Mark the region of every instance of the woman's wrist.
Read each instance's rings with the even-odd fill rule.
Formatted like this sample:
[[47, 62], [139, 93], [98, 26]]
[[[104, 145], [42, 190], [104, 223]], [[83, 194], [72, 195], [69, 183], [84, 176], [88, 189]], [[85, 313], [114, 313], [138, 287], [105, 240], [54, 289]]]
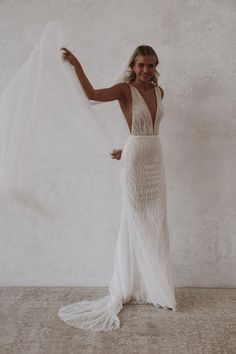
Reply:
[[80, 64], [77, 58], [75, 57], [74, 56], [71, 64], [75, 67], [78, 67], [79, 69], [80, 65]]

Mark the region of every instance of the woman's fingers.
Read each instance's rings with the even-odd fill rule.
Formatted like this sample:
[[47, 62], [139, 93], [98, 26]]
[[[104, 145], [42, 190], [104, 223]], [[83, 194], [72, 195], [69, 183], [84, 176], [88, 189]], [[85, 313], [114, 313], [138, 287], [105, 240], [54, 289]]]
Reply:
[[74, 65], [77, 60], [76, 58], [67, 48], [63, 47], [61, 49], [63, 57], [63, 59], [64, 59], [70, 62], [71, 65]]
[[114, 152], [110, 153], [112, 157], [112, 159], [117, 159], [118, 161], [121, 157], [122, 150], [114, 150], [112, 151]]
[[62, 46], [61, 51], [62, 51], [66, 53], [70, 53], [70, 52], [67, 48], [63, 47]]
[[118, 149], [117, 151], [117, 149], [113, 149], [113, 153], [121, 152], [123, 150]]
[[64, 58], [69, 58], [71, 56], [72, 58], [72, 53], [67, 49], [63, 47], [64, 48], [61, 48], [62, 53]]
[[119, 153], [111, 153], [112, 156], [119, 156], [121, 154]]
[[68, 50], [65, 48], [61, 48], [62, 54], [64, 55], [68, 55]]
[[113, 149], [113, 153], [112, 151], [111, 155], [120, 155], [121, 154], [121, 150], [114, 151]]
[[120, 154], [119, 156], [117, 155], [115, 156], [113, 156], [110, 158], [120, 160], [121, 156]]

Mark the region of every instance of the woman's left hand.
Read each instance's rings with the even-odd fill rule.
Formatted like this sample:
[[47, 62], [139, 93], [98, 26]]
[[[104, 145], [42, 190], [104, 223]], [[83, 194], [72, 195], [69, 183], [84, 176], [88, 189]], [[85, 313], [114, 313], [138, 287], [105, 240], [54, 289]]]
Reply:
[[122, 150], [116, 150], [114, 149], [111, 154], [113, 160], [114, 159], [120, 160], [122, 152]]

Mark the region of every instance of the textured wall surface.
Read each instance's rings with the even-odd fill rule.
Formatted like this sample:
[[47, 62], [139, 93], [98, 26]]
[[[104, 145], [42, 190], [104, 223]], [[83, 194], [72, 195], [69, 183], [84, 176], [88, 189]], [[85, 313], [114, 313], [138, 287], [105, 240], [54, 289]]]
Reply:
[[[81, 48], [71, 48], [79, 58], [89, 78], [95, 87], [105, 87], [121, 66], [121, 58], [127, 57], [127, 49], [143, 43], [152, 45], [157, 52], [159, 59], [160, 84], [165, 90], [164, 106], [165, 114], [160, 130], [166, 166], [168, 199], [168, 211], [171, 253], [176, 286], [236, 287], [236, 245], [235, 234], [236, 206], [235, 152], [236, 148], [235, 93], [235, 32], [236, 1], [231, 0], [181, 1], [169, 0], [103, 0], [99, 1], [91, 0], [49, 0], [39, 1], [20, 0], [1, 0], [0, 5], [1, 54], [0, 59], [0, 92], [16, 73], [27, 58], [46, 24], [52, 20], [60, 18], [74, 26], [74, 37], [80, 40]], [[68, 261], [59, 257], [63, 247], [60, 236], [57, 240], [48, 240], [43, 237], [26, 241], [29, 247], [25, 248], [25, 241], [10, 233], [7, 237], [1, 231], [0, 240], [0, 285], [76, 285], [99, 286], [108, 285], [112, 269], [116, 233], [100, 248], [92, 249], [88, 242], [83, 244], [84, 256], [79, 258], [70, 256], [75, 246], [76, 238], [69, 240]]]

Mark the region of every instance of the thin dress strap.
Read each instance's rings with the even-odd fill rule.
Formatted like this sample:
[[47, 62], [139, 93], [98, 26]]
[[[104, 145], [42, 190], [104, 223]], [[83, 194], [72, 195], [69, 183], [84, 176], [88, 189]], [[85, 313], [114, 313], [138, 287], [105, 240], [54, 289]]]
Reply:
[[132, 136], [133, 131], [134, 115], [134, 101], [133, 90], [132, 85], [128, 82], [127, 82], [130, 88], [131, 94], [131, 130], [130, 132]]

